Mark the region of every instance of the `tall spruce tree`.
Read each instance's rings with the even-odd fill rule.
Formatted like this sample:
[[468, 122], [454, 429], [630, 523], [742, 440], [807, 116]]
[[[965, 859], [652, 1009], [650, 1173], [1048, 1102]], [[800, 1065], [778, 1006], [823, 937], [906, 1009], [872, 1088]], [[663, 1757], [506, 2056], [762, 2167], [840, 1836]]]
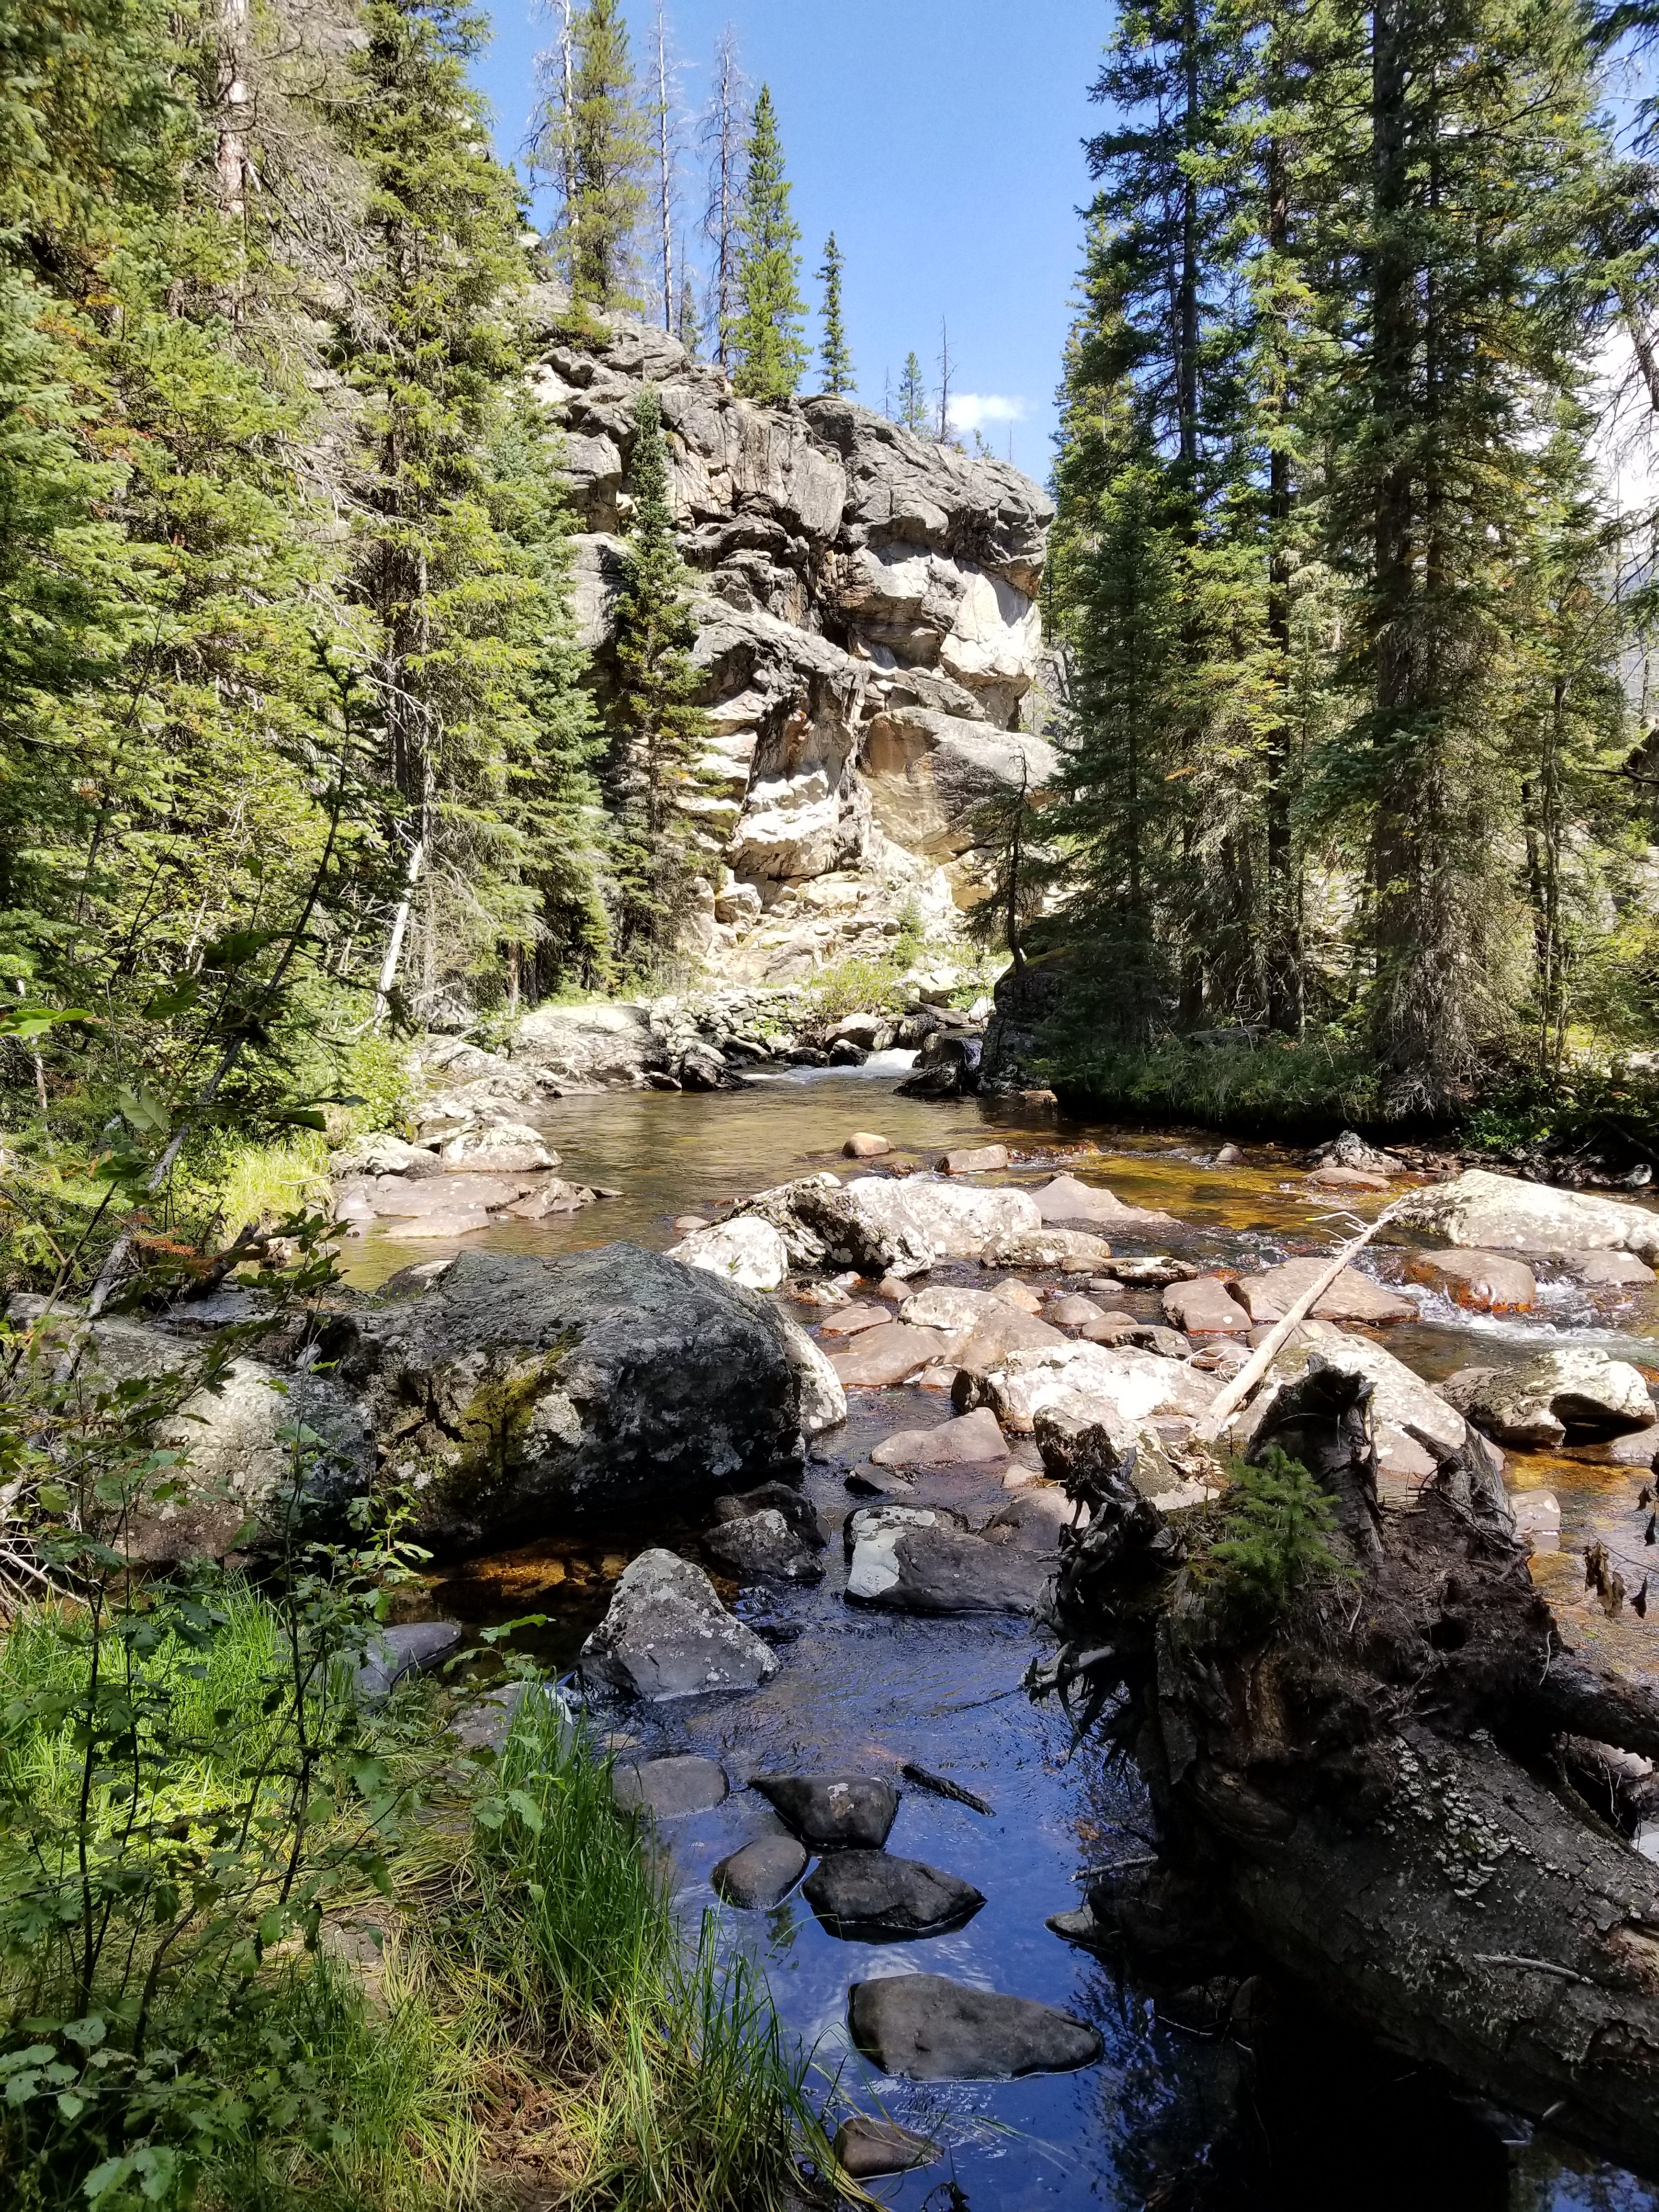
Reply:
[[831, 395], [842, 396], [857, 391], [854, 368], [845, 331], [842, 305], [843, 258], [833, 231], [826, 240], [823, 262], [817, 275], [822, 288], [820, 362], [822, 390]]
[[783, 399], [795, 392], [808, 357], [803, 331], [805, 307], [799, 292], [800, 231], [788, 212], [791, 190], [785, 172], [783, 150], [769, 88], [763, 84], [756, 105], [747, 149], [738, 285], [739, 312], [729, 341], [736, 362], [733, 386], [746, 396], [764, 400]]
[[591, 0], [567, 25], [550, 76], [533, 142], [533, 159], [560, 184], [563, 201], [555, 241], [559, 264], [575, 300], [602, 311], [634, 311], [639, 307], [639, 231], [647, 206], [647, 183], [652, 160], [650, 122], [636, 81], [621, 0]]
[[913, 349], [906, 356], [897, 396], [894, 417], [900, 426], [920, 435], [927, 435], [931, 420], [929, 395], [919, 356]]
[[696, 635], [684, 568], [673, 535], [667, 452], [657, 389], [647, 384], [636, 401], [629, 478], [632, 510], [629, 529], [627, 578], [617, 604], [616, 651], [620, 687], [611, 713], [610, 801], [614, 819], [615, 938], [617, 957], [625, 973], [648, 974], [659, 970], [678, 950], [700, 862], [695, 822], [684, 803], [698, 793], [696, 750], [709, 732], [708, 718], [696, 699], [699, 681], [689, 653]]

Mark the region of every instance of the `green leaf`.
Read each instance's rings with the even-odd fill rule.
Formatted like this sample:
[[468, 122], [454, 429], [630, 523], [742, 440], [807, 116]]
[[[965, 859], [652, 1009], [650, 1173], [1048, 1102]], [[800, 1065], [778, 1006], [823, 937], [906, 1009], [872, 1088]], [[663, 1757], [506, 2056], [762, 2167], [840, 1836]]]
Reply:
[[544, 1824], [542, 1810], [523, 1790], [515, 1788], [507, 1791], [507, 1802], [532, 1835], [540, 1835]]
[[217, 970], [233, 970], [245, 965], [279, 936], [281, 932], [258, 930], [228, 931], [207, 949], [203, 957], [203, 966]]
[[86, 1009], [55, 1009], [35, 1006], [23, 1005], [0, 1008], [0, 1036], [10, 1036], [28, 1043], [48, 1033], [54, 1026], [70, 1022], [85, 1022], [97, 1019]]
[[185, 976], [156, 991], [146, 1003], [143, 1011], [147, 1018], [157, 1020], [169, 1019], [190, 1009], [199, 1000], [202, 988], [198, 979], [192, 976]]
[[118, 2156], [105, 2160], [88, 2175], [82, 2185], [83, 2192], [90, 2202], [95, 2203], [112, 2188], [130, 2178], [134, 2171], [134, 2161], [129, 2157]]

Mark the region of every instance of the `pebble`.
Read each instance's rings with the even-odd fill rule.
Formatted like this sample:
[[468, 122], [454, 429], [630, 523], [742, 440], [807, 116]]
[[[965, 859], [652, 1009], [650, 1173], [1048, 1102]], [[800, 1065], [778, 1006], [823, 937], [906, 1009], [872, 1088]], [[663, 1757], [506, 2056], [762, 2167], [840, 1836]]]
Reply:
[[880, 1157], [891, 1152], [893, 1148], [890, 1139], [880, 1133], [865, 1131], [855, 1131], [849, 1135], [842, 1147], [843, 1157], [855, 1159], [868, 1159]]

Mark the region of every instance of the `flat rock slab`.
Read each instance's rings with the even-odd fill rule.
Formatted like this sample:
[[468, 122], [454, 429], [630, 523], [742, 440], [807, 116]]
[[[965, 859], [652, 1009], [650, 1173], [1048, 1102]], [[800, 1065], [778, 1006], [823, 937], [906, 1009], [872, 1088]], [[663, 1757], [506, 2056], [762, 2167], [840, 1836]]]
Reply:
[[974, 1175], [1006, 1170], [1010, 1164], [1010, 1156], [1006, 1147], [1000, 1145], [991, 1145], [980, 1147], [954, 1150], [947, 1152], [938, 1162], [939, 1171], [951, 1175]]
[[1528, 1253], [1625, 1250], [1651, 1263], [1659, 1259], [1659, 1212], [1594, 1194], [1532, 1183], [1486, 1170], [1471, 1169], [1447, 1183], [1410, 1193], [1395, 1218], [1401, 1226], [1427, 1231], [1463, 1249], [1516, 1250]]
[[1589, 1287], [1616, 1287], [1651, 1284], [1659, 1279], [1654, 1268], [1632, 1253], [1596, 1250], [1582, 1252], [1552, 1253], [1535, 1256], [1548, 1261]]
[[861, 2053], [889, 2076], [914, 2080], [1009, 2080], [1039, 2072], [1072, 2070], [1097, 2063], [1103, 2052], [1103, 2039], [1092, 2027], [1057, 2009], [1031, 2000], [977, 1989], [938, 1975], [909, 1975], [853, 1984], [848, 2016], [854, 2042]]
[[[1418, 1306], [1409, 1298], [1377, 1283], [1352, 1267], [1344, 1270], [1312, 1305], [1314, 1316], [1335, 1322], [1384, 1323], [1419, 1318]], [[1241, 1283], [1238, 1286], [1253, 1322], [1270, 1322], [1281, 1318], [1328, 1267], [1328, 1260], [1315, 1256], [1291, 1260]]]
[[753, 1689], [769, 1679], [779, 1663], [769, 1647], [722, 1607], [708, 1577], [694, 1565], [661, 1549], [637, 1556], [619, 1578], [608, 1613], [581, 1648], [580, 1669], [585, 1680], [654, 1702], [709, 1692]]
[[999, 1467], [1007, 1461], [1011, 1450], [993, 1412], [987, 1407], [929, 1429], [902, 1431], [881, 1441], [869, 1455], [877, 1467], [900, 1469], [961, 1466]]
[[902, 2172], [932, 2163], [939, 2155], [938, 2145], [892, 2121], [856, 2114], [840, 2125], [832, 2146], [838, 2164], [851, 2179], [860, 2180]]
[[884, 1610], [927, 1615], [995, 1613], [1035, 1614], [1041, 1610], [1050, 1577], [1045, 1559], [1018, 1547], [990, 1543], [954, 1525], [954, 1517], [937, 1508], [884, 1504], [849, 1516], [847, 1534], [851, 1547], [847, 1598]]
[[988, 1240], [978, 1255], [983, 1265], [993, 1267], [1023, 1268], [1086, 1275], [1097, 1273], [1113, 1261], [1112, 1249], [1105, 1239], [1090, 1231], [1046, 1224], [1040, 1227], [1001, 1233]]
[[761, 1837], [720, 1861], [713, 1870], [710, 1880], [717, 1894], [727, 1903], [744, 1910], [770, 1910], [784, 1899], [806, 1870], [810, 1854], [793, 1835], [777, 1834]]
[[1021, 1349], [1064, 1346], [1069, 1342], [1064, 1333], [1046, 1322], [1014, 1306], [997, 1301], [969, 1334], [955, 1340], [954, 1359], [957, 1367], [984, 1373], [998, 1366], [1012, 1353]]
[[1171, 1215], [1163, 1211], [1138, 1209], [1126, 1205], [1106, 1188], [1087, 1185], [1069, 1175], [1061, 1175], [1032, 1194], [1044, 1223], [1101, 1224], [1124, 1231], [1180, 1225]]
[[1142, 1322], [1129, 1315], [1108, 1314], [1099, 1321], [1086, 1324], [1079, 1333], [1082, 1340], [1110, 1347], [1123, 1346], [1142, 1349], [1171, 1359], [1183, 1359], [1193, 1348], [1185, 1334], [1163, 1325]]
[[965, 1925], [985, 1903], [983, 1893], [965, 1881], [921, 1862], [875, 1850], [851, 1850], [830, 1853], [804, 1884], [802, 1893], [829, 1933], [847, 1941], [914, 1940], [945, 1933]]
[[752, 1777], [751, 1786], [764, 1796], [792, 1833], [811, 1850], [821, 1851], [848, 1850], [880, 1850], [897, 1814], [901, 1792], [895, 1785], [878, 1778], [853, 1774], [801, 1776], [767, 1773]]
[[848, 1339], [894, 1321], [894, 1312], [889, 1305], [873, 1302], [860, 1302], [843, 1306], [832, 1312], [819, 1327], [820, 1337], [830, 1339]]
[[617, 1805], [626, 1809], [643, 1811], [658, 1819], [678, 1817], [708, 1810], [723, 1802], [728, 1793], [728, 1782], [723, 1769], [714, 1760], [690, 1755], [677, 1755], [615, 1766], [612, 1775], [612, 1795]]
[[1331, 1164], [1310, 1170], [1304, 1178], [1305, 1185], [1316, 1192], [1348, 1190], [1384, 1193], [1389, 1188], [1389, 1177], [1384, 1174]]
[[385, 1178], [365, 1193], [378, 1217], [417, 1218], [459, 1212], [501, 1210], [534, 1190], [537, 1178], [530, 1176], [505, 1176], [445, 1172], [416, 1181], [402, 1176]]
[[845, 1352], [832, 1357], [832, 1364], [842, 1388], [884, 1388], [898, 1383], [945, 1356], [957, 1342], [956, 1334], [893, 1322], [864, 1332]]
[[[1496, 1311], [1528, 1310], [1536, 1304], [1536, 1280], [1531, 1267], [1516, 1255], [1471, 1250], [1419, 1253], [1407, 1265], [1409, 1278], [1447, 1296], [1458, 1304], [1474, 1310]], [[1629, 1262], [1648, 1272], [1641, 1261]], [[1314, 1310], [1323, 1316], [1322, 1304]], [[1623, 1261], [1627, 1255], [1611, 1255]]]
[[1163, 1305], [1167, 1316], [1180, 1329], [1191, 1335], [1247, 1333], [1254, 1324], [1248, 1309], [1232, 1296], [1226, 1284], [1218, 1277], [1207, 1276], [1170, 1285], [1163, 1291]]

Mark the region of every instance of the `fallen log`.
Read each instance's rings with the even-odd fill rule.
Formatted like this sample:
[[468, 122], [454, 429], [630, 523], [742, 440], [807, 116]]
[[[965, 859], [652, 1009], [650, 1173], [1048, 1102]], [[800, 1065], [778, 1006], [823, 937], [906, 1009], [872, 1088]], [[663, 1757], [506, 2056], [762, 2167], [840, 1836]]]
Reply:
[[1109, 1872], [1090, 1891], [1091, 1924], [1103, 1944], [1155, 1937], [1165, 1946], [1195, 1899], [1340, 2017], [1626, 2164], [1659, 2174], [1659, 1873], [1577, 1791], [1557, 1751], [1565, 1737], [1659, 1754], [1659, 1699], [1572, 1655], [1500, 1515], [1471, 1510], [1466, 1472], [1442, 1474], [1406, 1512], [1380, 1509], [1365, 1379], [1322, 1366], [1316, 1353], [1306, 1375], [1283, 1387], [1251, 1449], [1259, 1462], [1275, 1443], [1310, 1471], [1328, 1503], [1324, 1540], [1334, 1562], [1271, 1617], [1246, 1598], [1215, 1546], [1226, 1504], [1167, 1520], [1109, 1471], [1070, 1475], [1091, 1518], [1066, 1543], [1056, 1598], [1066, 1645], [1050, 1678], [1081, 1726], [1101, 1725], [1140, 1765], [1157, 1818], [1160, 1868]]

